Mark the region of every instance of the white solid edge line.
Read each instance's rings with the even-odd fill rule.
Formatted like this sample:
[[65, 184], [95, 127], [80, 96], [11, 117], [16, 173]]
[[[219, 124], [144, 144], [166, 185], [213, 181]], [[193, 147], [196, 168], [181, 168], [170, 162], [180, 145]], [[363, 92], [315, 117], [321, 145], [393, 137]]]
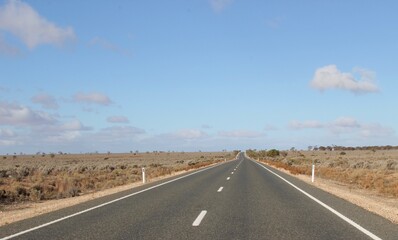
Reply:
[[32, 228], [7, 236], [3, 238], [0, 238], [0, 240], [6, 240], [11, 239], [36, 230], [45, 227], [62, 221], [82, 214], [91, 211], [105, 206], [119, 201], [139, 194], [153, 189], [179, 180], [193, 175], [213, 168], [219, 166], [224, 163], [220, 163], [210, 167], [202, 169], [192, 173], [176, 178], [159, 184], [133, 193], [113, 200], [84, 210], [64, 217], [57, 219], [52, 221]]
[[223, 187], [220, 187], [217, 192], [221, 192], [223, 189]]
[[192, 226], [199, 226], [201, 222], [207, 213], [206, 209], [205, 211], [204, 209], [198, 216], [193, 223]]
[[371, 238], [375, 240], [381, 240], [381, 238], [380, 238], [371, 232], [361, 226], [352, 220], [342, 214], [326, 204], [316, 198], [298, 187], [281, 176], [259, 163], [252, 160], [250, 161], [252, 161], [278, 177], [308, 197], [325, 208], [333, 213], [342, 219], [362, 232]]

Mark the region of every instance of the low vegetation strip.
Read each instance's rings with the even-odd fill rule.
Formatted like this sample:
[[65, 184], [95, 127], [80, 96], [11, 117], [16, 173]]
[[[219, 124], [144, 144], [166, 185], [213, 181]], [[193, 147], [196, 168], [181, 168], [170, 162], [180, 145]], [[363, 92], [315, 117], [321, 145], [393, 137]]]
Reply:
[[382, 196], [398, 198], [398, 150], [392, 147], [387, 149], [382, 147], [376, 148], [345, 148], [345, 151], [330, 149], [325, 149], [314, 151], [298, 151], [294, 150], [288, 151], [280, 151], [273, 149], [268, 151], [262, 150], [258, 151], [254, 150], [248, 150], [247, 155], [252, 158], [259, 160], [273, 166], [287, 170], [293, 174], [311, 175], [311, 165], [315, 163], [316, 169], [316, 176], [324, 179], [328, 179], [343, 183], [351, 187], [375, 191]]
[[73, 197], [131, 183], [137, 182], [142, 180], [141, 170], [144, 166], [147, 179], [159, 177], [181, 171], [198, 168], [219, 162], [225, 159], [233, 159], [237, 154], [230, 152], [208, 153], [197, 152], [195, 153], [186, 153], [154, 152], [152, 153], [106, 154], [64, 154], [4, 156], [0, 160], [0, 210], [6, 206], [12, 204], [24, 202], [35, 202], [54, 199]]

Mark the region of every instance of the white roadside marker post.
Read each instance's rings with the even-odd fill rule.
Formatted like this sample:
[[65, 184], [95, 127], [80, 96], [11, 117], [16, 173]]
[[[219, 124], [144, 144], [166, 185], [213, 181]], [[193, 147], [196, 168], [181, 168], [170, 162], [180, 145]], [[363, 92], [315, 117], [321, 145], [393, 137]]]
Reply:
[[142, 181], [144, 185], [146, 182], [145, 172], [145, 168], [142, 168]]
[[313, 184], [314, 181], [315, 167], [314, 161], [312, 161], [312, 175], [311, 180]]

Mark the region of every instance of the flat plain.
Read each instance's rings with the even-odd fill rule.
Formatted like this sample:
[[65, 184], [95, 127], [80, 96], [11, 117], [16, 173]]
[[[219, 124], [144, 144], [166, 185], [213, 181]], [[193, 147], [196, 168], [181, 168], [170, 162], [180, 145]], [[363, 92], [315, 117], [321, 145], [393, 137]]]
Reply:
[[0, 210], [6, 210], [9, 206], [24, 202], [39, 202], [39, 201], [74, 197], [131, 183], [142, 181], [142, 168], [145, 168], [145, 173], [148, 180], [161, 176], [169, 175], [173, 173], [201, 167], [234, 158], [234, 152], [216, 152], [212, 153], [196, 152], [147, 152], [145, 153], [129, 153], [81, 154], [50, 154], [1, 156], [0, 163]]
[[[32, 215], [36, 215], [58, 209], [63, 205], [68, 206], [94, 198], [124, 190], [141, 184], [142, 178], [141, 168], [145, 168], [148, 181], [154, 181], [162, 178], [235, 158], [237, 152], [150, 152], [144, 153], [63, 154], [0, 156], [0, 213], [6, 221], [0, 222], [0, 226]], [[301, 179], [310, 183], [311, 166], [314, 162], [316, 169], [316, 181], [312, 184], [384, 217], [398, 224], [398, 150], [391, 150], [352, 150], [322, 151], [280, 151], [279, 155], [270, 157], [267, 151], [246, 151], [250, 157], [287, 172]], [[10, 216], [18, 216], [13, 221]]]

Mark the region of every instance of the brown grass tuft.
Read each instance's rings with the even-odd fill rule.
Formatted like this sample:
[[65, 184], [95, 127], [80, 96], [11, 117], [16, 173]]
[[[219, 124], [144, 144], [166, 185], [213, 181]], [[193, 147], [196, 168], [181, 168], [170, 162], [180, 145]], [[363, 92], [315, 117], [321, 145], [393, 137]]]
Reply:
[[83, 154], [75, 155], [71, 154], [65, 155], [47, 155], [43, 154], [40, 158], [35, 158], [29, 155], [19, 156], [14, 159], [9, 157], [1, 158], [0, 165], [0, 206], [6, 204], [30, 201], [36, 202], [46, 200], [73, 197], [88, 193], [95, 191], [102, 190], [135, 182], [141, 181], [141, 168], [146, 167], [147, 179], [168, 175], [178, 171], [200, 168], [223, 160], [224, 158], [232, 159], [236, 156], [231, 152], [213, 153], [169, 153], [157, 152], [141, 154], [140, 153], [120, 154]]

